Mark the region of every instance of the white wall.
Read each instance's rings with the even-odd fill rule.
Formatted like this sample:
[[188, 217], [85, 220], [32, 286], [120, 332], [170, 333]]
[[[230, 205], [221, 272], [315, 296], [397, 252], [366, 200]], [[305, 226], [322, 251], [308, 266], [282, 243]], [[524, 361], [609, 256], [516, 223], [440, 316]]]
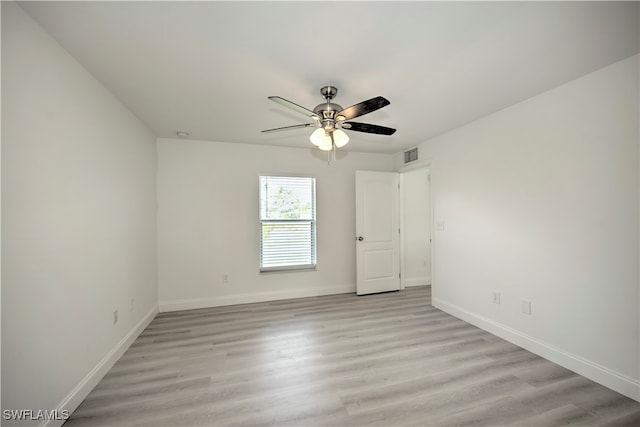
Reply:
[[[2, 409], [74, 409], [115, 360], [129, 341], [157, 309], [156, 266], [156, 148], [155, 137], [99, 83], [14, 3], [2, 2]], [[119, 309], [119, 323], [113, 325], [113, 312]]]
[[[639, 212], [638, 55], [583, 77], [419, 145], [422, 157], [430, 159], [435, 222], [444, 222], [444, 231], [434, 231], [433, 293], [436, 306], [481, 326], [636, 399], [640, 399], [639, 374]], [[532, 301], [532, 315], [521, 313], [521, 300]], [[501, 292], [501, 305], [492, 304], [492, 291]]]
[[[355, 291], [355, 173], [356, 169], [387, 171], [393, 170], [393, 155], [339, 152], [340, 158], [329, 166], [324, 155], [318, 150], [171, 139], [158, 139], [158, 253], [160, 310], [170, 310]], [[261, 173], [274, 174], [296, 174], [316, 177], [317, 207], [317, 271], [278, 272], [259, 273], [258, 177]], [[223, 283], [222, 276], [229, 273], [229, 283]]]
[[402, 173], [401, 177], [402, 245], [402, 261], [403, 265], [402, 280], [404, 286], [422, 286], [431, 284], [431, 253], [430, 242], [431, 226], [429, 168], [419, 168]]

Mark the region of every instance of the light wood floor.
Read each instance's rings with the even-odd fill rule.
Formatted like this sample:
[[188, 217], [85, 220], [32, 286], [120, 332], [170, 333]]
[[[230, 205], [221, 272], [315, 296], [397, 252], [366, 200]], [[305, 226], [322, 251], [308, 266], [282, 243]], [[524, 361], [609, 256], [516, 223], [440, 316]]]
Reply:
[[431, 307], [429, 287], [368, 296], [340, 295], [159, 314], [74, 413], [64, 426], [441, 426], [468, 425], [491, 426], [640, 425], [640, 404]]

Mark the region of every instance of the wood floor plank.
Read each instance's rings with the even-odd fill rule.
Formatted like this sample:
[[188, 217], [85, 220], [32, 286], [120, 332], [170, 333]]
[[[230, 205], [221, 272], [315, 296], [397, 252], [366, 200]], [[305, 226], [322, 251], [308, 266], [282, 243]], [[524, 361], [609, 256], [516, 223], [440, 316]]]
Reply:
[[432, 307], [429, 286], [367, 296], [335, 295], [159, 314], [66, 422], [66, 427], [126, 426], [466, 426], [638, 425], [640, 404]]

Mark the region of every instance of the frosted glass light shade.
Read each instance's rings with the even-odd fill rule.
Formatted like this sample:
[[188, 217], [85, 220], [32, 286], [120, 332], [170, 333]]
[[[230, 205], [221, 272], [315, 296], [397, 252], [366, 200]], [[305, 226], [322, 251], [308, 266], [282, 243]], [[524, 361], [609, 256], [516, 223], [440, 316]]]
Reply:
[[341, 148], [349, 142], [349, 138], [347, 134], [343, 131], [339, 129], [335, 129], [333, 133], [334, 142], [337, 148]]
[[321, 150], [328, 151], [332, 150], [333, 147], [330, 136], [326, 136], [318, 147]]
[[326, 132], [323, 128], [319, 128], [312, 133], [310, 137], [310, 141], [315, 145], [319, 147], [325, 139], [326, 138], [331, 139], [326, 136]]
[[312, 133], [310, 137], [310, 141], [315, 145], [322, 150], [327, 151], [332, 150], [334, 142], [337, 148], [343, 147], [345, 145], [349, 142], [349, 138], [347, 134], [343, 131], [339, 129], [335, 129], [333, 132], [333, 142], [332, 144], [331, 135], [326, 132], [324, 128], [319, 128]]

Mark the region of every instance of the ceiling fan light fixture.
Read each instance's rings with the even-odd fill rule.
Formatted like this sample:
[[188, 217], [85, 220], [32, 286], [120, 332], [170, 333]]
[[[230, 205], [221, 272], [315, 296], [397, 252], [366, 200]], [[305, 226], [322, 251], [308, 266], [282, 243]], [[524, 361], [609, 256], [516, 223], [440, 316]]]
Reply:
[[340, 148], [344, 146], [349, 142], [349, 138], [347, 134], [343, 131], [339, 129], [335, 129], [333, 132], [333, 136], [334, 142], [337, 148]]
[[318, 147], [320, 150], [327, 151], [331, 151], [333, 148], [333, 146], [330, 135], [326, 135], [323, 139], [321, 143]]
[[332, 146], [330, 140], [326, 140], [319, 146], [318, 147], [319, 149], [325, 151], [330, 151], [332, 150]]
[[337, 95], [337, 88], [330, 86], [324, 86], [320, 91], [325, 101], [311, 110], [278, 96], [269, 96], [268, 99], [304, 115], [313, 120], [313, 123], [307, 123], [264, 130], [263, 133], [300, 128], [313, 127], [318, 127], [310, 136], [311, 143], [323, 151], [334, 151], [334, 161], [335, 159], [335, 150], [344, 146], [349, 142], [349, 137], [341, 128], [352, 131], [383, 135], [391, 135], [397, 130], [372, 124], [347, 121], [375, 111], [390, 104], [386, 98], [378, 96], [345, 108], [330, 101]]
[[[310, 137], [310, 141], [321, 150], [328, 151], [332, 150], [335, 143], [336, 148], [341, 148], [349, 142], [349, 138], [347, 134], [343, 131], [339, 129], [335, 129], [332, 131], [328, 131], [323, 128], [319, 128], [312, 133]], [[332, 139], [332, 134], [333, 136], [333, 142]]]
[[319, 128], [312, 133], [310, 137], [310, 141], [316, 146], [320, 147], [323, 142], [325, 139], [329, 139], [329, 143], [330, 142], [330, 138], [326, 135], [326, 130], [325, 132], [324, 128]]

